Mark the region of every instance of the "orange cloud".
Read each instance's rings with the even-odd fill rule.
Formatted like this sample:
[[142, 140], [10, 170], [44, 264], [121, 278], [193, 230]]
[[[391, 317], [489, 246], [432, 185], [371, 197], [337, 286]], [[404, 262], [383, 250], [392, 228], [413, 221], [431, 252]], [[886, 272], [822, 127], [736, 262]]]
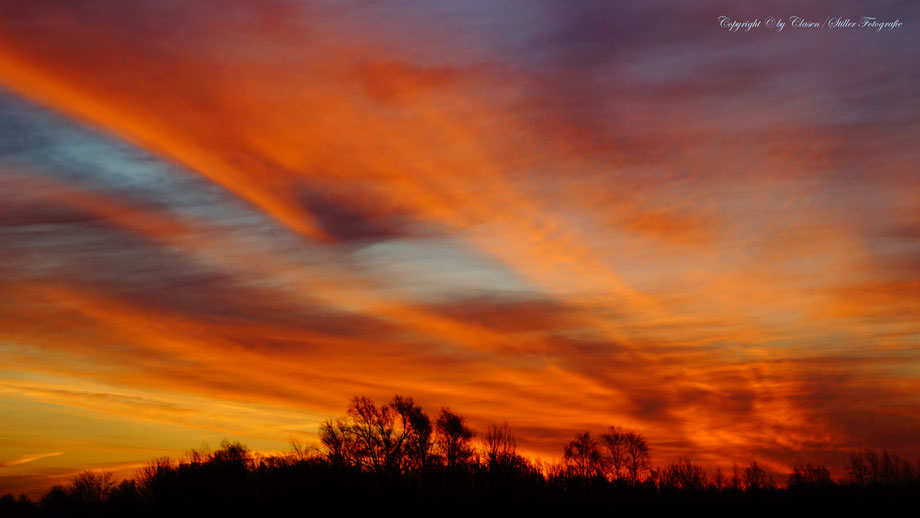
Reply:
[[6, 467], [18, 465], [27, 463], [35, 461], [43, 458], [56, 456], [64, 454], [62, 452], [53, 452], [49, 453], [31, 454], [23, 455], [10, 461], [0, 462], [0, 467]]

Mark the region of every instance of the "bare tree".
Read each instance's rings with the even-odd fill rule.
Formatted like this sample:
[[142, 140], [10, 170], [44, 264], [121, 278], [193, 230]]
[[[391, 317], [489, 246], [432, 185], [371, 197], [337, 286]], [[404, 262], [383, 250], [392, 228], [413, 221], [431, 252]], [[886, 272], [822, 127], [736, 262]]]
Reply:
[[728, 486], [728, 481], [722, 468], [721, 467], [717, 467], [713, 475], [712, 480], [712, 485], [716, 490], [721, 491], [725, 490]]
[[735, 491], [741, 490], [743, 483], [741, 471], [737, 464], [733, 462], [732, 471], [732, 476], [730, 480], [730, 488]]
[[907, 484], [913, 481], [917, 477], [918, 473], [910, 461], [901, 458], [898, 454], [891, 452], [883, 451], [879, 459], [877, 480], [881, 484]]
[[90, 471], [84, 471], [77, 475], [73, 480], [68, 492], [71, 497], [84, 504], [98, 504], [103, 502], [117, 485], [113, 473], [106, 471], [97, 473]]
[[448, 468], [452, 468], [466, 462], [472, 455], [470, 443], [474, 433], [465, 425], [463, 417], [450, 411], [447, 407], [442, 409], [436, 424], [437, 433], [436, 434], [437, 446], [443, 455]]
[[829, 471], [826, 467], [819, 465], [814, 465], [810, 463], [802, 465], [795, 464], [792, 474], [789, 477], [787, 484], [789, 488], [826, 487], [833, 484]]
[[853, 453], [850, 462], [846, 467], [847, 475], [847, 481], [852, 484], [863, 485], [878, 485], [907, 483], [916, 478], [920, 470], [912, 465], [909, 461], [902, 459], [899, 455], [885, 451], [881, 453], [871, 449], [867, 449], [861, 452]]
[[[358, 396], [353, 398], [347, 414], [352, 419], [351, 431], [356, 443], [358, 458], [363, 466], [376, 472], [396, 472], [402, 467], [406, 441], [414, 431], [413, 423], [417, 424], [423, 434], [424, 423], [427, 418], [411, 399], [397, 395], [389, 405], [376, 406], [368, 397]], [[422, 439], [416, 446], [423, 446], [426, 439]]]
[[162, 457], [154, 460], [136, 470], [135, 478], [139, 492], [149, 496], [156, 492], [158, 481], [167, 476], [173, 471], [174, 467], [172, 461], [167, 457]]
[[[289, 457], [294, 462], [303, 462], [312, 458], [318, 454], [318, 448], [314, 445], [310, 445], [306, 444], [301, 441], [291, 437], [290, 441], [291, 449]], [[320, 431], [322, 435], [322, 425]]]
[[393, 473], [403, 470], [420, 470], [431, 463], [432, 438], [433, 432], [431, 421], [411, 397], [396, 395], [389, 404], [378, 406], [367, 397], [357, 396], [352, 399], [345, 418], [325, 421], [319, 428], [320, 442], [325, 446], [327, 458], [335, 465], [352, 465], [380, 473]]
[[850, 484], [865, 485], [870, 481], [869, 470], [861, 454], [853, 453], [850, 462], [846, 467], [848, 480]]
[[580, 478], [589, 478], [602, 473], [603, 471], [602, 457], [596, 440], [591, 437], [588, 431], [579, 434], [567, 445], [564, 448], [563, 460], [569, 473], [574, 476]]
[[358, 447], [356, 439], [350, 423], [346, 420], [341, 418], [336, 420], [327, 420], [320, 426], [319, 435], [321, 443], [326, 447], [328, 460], [334, 465], [339, 466], [351, 466], [359, 464], [358, 453]]
[[765, 489], [771, 487], [771, 480], [765, 470], [755, 462], [752, 462], [744, 471], [744, 484], [746, 490], [756, 490]]
[[354, 396], [346, 413], [352, 421], [350, 429], [354, 436], [357, 447], [357, 456], [363, 467], [378, 472], [385, 472], [388, 444], [392, 438], [395, 419], [394, 413], [386, 406], [378, 408], [372, 400], [363, 396]]
[[415, 405], [411, 397], [404, 397], [396, 395], [391, 404], [399, 416], [404, 436], [403, 443], [403, 454], [402, 458], [404, 466], [407, 470], [423, 470], [429, 466], [431, 461], [433, 441], [432, 442], [433, 431], [430, 418], [425, 414], [419, 406]]
[[627, 436], [628, 430], [621, 427], [613, 426], [600, 436], [600, 443], [602, 447], [602, 452], [605, 470], [612, 481], [620, 480], [626, 477], [628, 473], [627, 464], [628, 457], [627, 452]]
[[219, 463], [234, 464], [246, 466], [250, 465], [253, 461], [252, 455], [247, 446], [239, 442], [231, 442], [225, 439], [221, 441], [220, 449], [211, 453], [208, 460], [212, 463]]
[[501, 427], [493, 424], [486, 434], [483, 440], [483, 448], [490, 471], [493, 469], [513, 466], [519, 461], [516, 448], [516, 441], [510, 428], [506, 421]]
[[705, 472], [701, 466], [692, 464], [689, 458], [684, 458], [670, 464], [660, 475], [659, 485], [662, 487], [675, 489], [697, 491], [702, 490], [706, 484], [706, 476]]
[[648, 446], [644, 437], [635, 430], [628, 430], [625, 435], [626, 445], [626, 464], [631, 483], [636, 484], [640, 481], [640, 477], [647, 473], [649, 469], [650, 456]]

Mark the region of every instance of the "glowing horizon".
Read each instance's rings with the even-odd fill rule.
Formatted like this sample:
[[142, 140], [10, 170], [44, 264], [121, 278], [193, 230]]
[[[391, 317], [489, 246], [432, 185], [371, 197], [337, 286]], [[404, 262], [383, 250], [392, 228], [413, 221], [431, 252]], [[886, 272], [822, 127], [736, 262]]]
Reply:
[[[868, 446], [920, 457], [920, 196], [917, 31], [736, 33], [718, 27], [717, 17], [735, 6], [559, 6], [551, 2], [354, 6], [274, 0], [260, 3], [228, 2], [219, 11], [170, 1], [117, 5], [89, 0], [78, 8], [51, 1], [5, 2], [0, 29], [0, 338], [0, 492], [35, 491], [87, 467], [126, 468], [226, 437], [262, 451], [280, 451], [292, 438], [311, 442], [322, 419], [343, 414], [353, 394], [388, 402], [395, 393], [414, 397], [431, 415], [446, 405], [467, 417], [476, 431], [507, 420], [529, 454], [555, 460], [576, 432], [618, 425], [637, 428], [648, 438], [655, 466], [685, 455], [708, 467], [755, 460], [779, 472], [804, 459], [839, 467], [850, 451]], [[802, 14], [824, 15], [841, 4], [817, 3]], [[920, 11], [902, 5], [901, 19]]]

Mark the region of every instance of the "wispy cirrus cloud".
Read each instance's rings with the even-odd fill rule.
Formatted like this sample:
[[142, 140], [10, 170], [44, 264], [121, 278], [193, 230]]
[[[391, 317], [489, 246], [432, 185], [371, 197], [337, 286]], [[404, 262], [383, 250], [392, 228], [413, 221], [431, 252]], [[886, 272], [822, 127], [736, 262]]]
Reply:
[[0, 467], [7, 467], [29, 463], [44, 458], [62, 455], [65, 452], [51, 452], [49, 453], [27, 454], [11, 460], [0, 462]]

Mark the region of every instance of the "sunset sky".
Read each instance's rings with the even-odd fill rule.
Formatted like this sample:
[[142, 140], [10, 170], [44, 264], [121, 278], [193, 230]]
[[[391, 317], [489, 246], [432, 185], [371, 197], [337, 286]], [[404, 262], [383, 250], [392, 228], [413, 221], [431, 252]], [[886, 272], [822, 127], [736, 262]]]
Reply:
[[[806, 459], [839, 469], [856, 448], [888, 448], [913, 460], [920, 457], [920, 24], [920, 4], [909, 2], [671, 2], [434, 0], [422, 2], [0, 0], [0, 492], [40, 492], [88, 467], [127, 474], [146, 461], [228, 438], [269, 453], [286, 449], [291, 439], [314, 442], [319, 422], [343, 414], [353, 394], [383, 402], [398, 394], [412, 396], [432, 415], [445, 405], [466, 416], [475, 430], [508, 420], [524, 452], [554, 462], [577, 431], [630, 425], [647, 436], [654, 466], [684, 455], [708, 467], [759, 462], [779, 473]], [[868, 16], [905, 22], [896, 30], [795, 29], [730, 32], [718, 24], [720, 14], [734, 18]]]

